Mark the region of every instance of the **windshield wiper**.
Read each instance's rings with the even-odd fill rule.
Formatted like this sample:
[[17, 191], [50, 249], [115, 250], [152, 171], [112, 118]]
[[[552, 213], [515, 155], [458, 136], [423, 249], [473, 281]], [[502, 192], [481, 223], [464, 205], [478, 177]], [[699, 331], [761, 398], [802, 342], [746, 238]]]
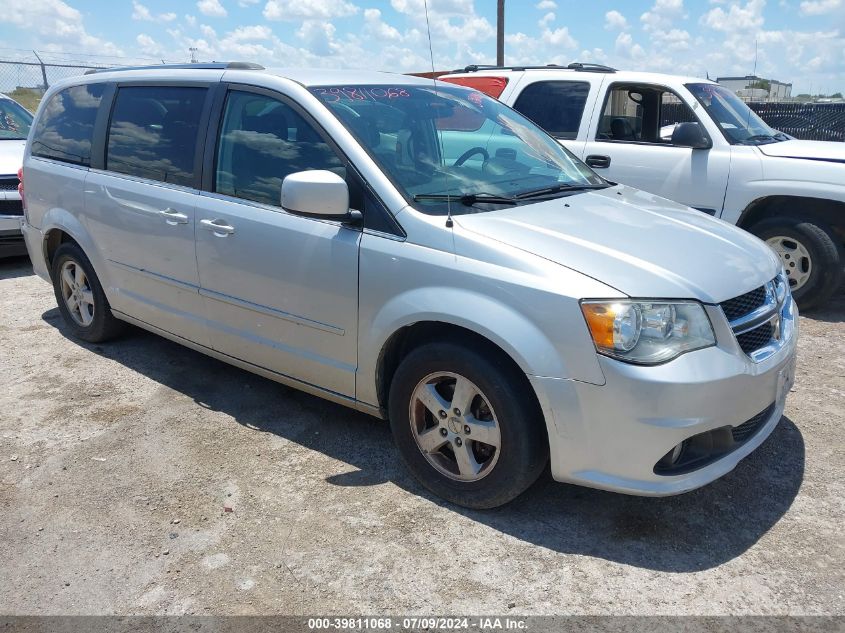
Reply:
[[506, 204], [513, 205], [517, 204], [517, 200], [513, 198], [481, 192], [476, 193], [468, 193], [456, 195], [438, 194], [418, 194], [414, 196], [414, 201], [442, 201], [453, 200], [467, 206], [470, 206], [481, 203], [498, 204]]
[[524, 192], [514, 196], [515, 199], [520, 200], [542, 197], [548, 195], [552, 195], [563, 192], [573, 192], [585, 190], [590, 190], [603, 189], [611, 186], [607, 184], [583, 184], [561, 183], [553, 186]]
[[761, 141], [768, 141], [772, 142], [780, 140], [788, 140], [785, 138], [781, 139], [777, 138], [777, 135], [763, 134], [758, 134], [747, 137], [738, 142], [740, 144], [757, 144], [754, 142]]

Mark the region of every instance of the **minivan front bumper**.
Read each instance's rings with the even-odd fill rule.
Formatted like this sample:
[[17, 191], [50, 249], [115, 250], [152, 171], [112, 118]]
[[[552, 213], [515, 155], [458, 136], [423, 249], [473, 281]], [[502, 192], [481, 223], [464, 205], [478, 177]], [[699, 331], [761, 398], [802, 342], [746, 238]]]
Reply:
[[[797, 337], [797, 310], [792, 299], [783, 311], [794, 323], [790, 338], [772, 355], [757, 364], [739, 351], [734, 341], [717, 341], [717, 346], [689, 353], [663, 365], [646, 367], [628, 364], [602, 356], [598, 358], [607, 383], [600, 386], [579, 381], [529, 376], [546, 416], [550, 442], [552, 473], [555, 480], [636, 495], [663, 496], [685, 492], [702, 486], [728, 473], [771, 434], [783, 414], [786, 397], [794, 378]], [[712, 445], [711, 453], [683, 468], [662, 468], [659, 464], [674, 448]]]

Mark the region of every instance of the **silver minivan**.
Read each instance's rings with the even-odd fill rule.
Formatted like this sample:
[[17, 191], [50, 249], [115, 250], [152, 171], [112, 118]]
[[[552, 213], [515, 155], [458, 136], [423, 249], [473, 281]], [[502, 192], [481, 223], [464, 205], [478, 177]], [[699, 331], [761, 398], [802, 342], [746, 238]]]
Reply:
[[480, 509], [505, 504], [530, 486], [549, 463], [556, 480], [639, 495], [669, 495], [691, 490], [724, 475], [765, 440], [780, 420], [794, 374], [798, 315], [779, 259], [761, 241], [742, 230], [656, 196], [603, 180], [524, 116], [477, 91], [430, 80], [373, 72], [297, 70], [273, 74], [249, 63], [138, 68], [95, 73], [54, 86], [45, 96], [28, 139], [23, 168], [26, 243], [37, 274], [52, 283], [67, 329], [84, 341], [102, 342], [132, 323], [234, 365], [388, 420], [400, 453], [420, 483], [451, 502]]

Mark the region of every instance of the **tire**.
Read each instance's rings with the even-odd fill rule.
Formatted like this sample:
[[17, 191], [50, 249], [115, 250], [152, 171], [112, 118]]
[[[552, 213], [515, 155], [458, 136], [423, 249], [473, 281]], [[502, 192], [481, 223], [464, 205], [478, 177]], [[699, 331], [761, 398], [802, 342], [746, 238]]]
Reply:
[[105, 294], [90, 262], [80, 247], [74, 243], [66, 242], [61, 244], [54, 255], [51, 268], [54, 291], [58, 306], [67, 327], [76, 338], [93, 343], [103, 342], [115, 337], [123, 331], [125, 324], [114, 317]]
[[[431, 342], [414, 349], [401, 362], [391, 382], [388, 407], [392, 434], [402, 457], [414, 477], [427, 489], [454, 504], [475, 509], [493, 508], [513, 500], [535, 482], [548, 462], [548, 442], [542, 413], [524, 375], [500, 354], [469, 348], [454, 342]], [[469, 403], [470, 414], [456, 414], [454, 392], [459, 380], [463, 394], [477, 394], [457, 399]], [[439, 409], [441, 405], [452, 407], [444, 418]], [[424, 393], [428, 407], [417, 397]], [[440, 399], [432, 400], [430, 387]], [[457, 451], [464, 451], [460, 466]], [[422, 451], [421, 444], [429, 446], [429, 452]]]
[[794, 298], [802, 310], [808, 310], [819, 306], [826, 302], [842, 283], [845, 264], [845, 249], [829, 227], [815, 220], [781, 216], [776, 216], [762, 221], [750, 227], [749, 231], [773, 247], [779, 255], [788, 275]]

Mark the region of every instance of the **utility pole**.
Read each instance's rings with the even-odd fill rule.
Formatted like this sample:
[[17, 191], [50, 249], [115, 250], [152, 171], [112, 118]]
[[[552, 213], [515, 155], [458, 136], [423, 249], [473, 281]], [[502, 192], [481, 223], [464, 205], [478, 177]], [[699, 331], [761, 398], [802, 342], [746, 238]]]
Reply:
[[504, 66], [504, 8], [505, 0], [498, 0], [497, 5], [497, 66]]
[[196, 47], [189, 47], [189, 50], [191, 54], [191, 58], [190, 63], [197, 63], [198, 61], [196, 57], [196, 53], [199, 49]]

